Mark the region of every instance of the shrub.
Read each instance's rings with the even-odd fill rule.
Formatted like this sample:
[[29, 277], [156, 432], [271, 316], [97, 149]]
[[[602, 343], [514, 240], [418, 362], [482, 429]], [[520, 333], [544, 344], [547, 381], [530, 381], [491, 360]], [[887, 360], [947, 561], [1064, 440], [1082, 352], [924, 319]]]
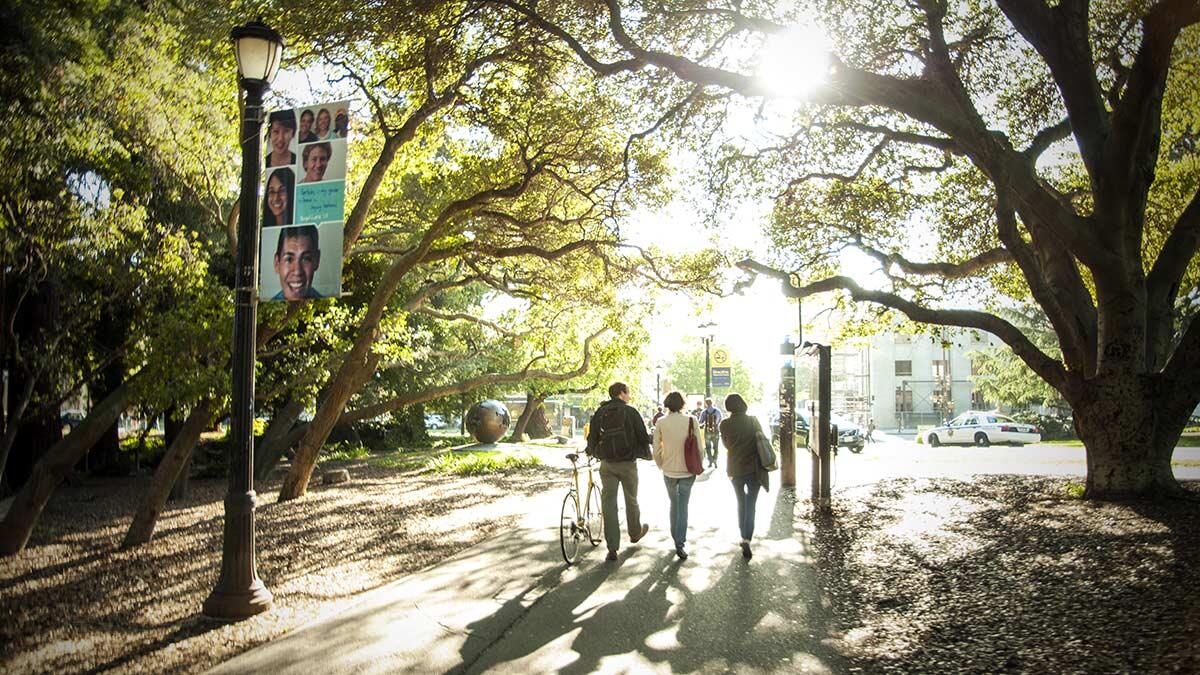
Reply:
[[464, 476], [500, 473], [530, 468], [542, 465], [541, 459], [527, 453], [505, 453], [494, 451], [464, 453], [447, 453], [430, 459], [426, 465], [426, 470], [430, 472]]
[[322, 453], [324, 461], [340, 461], [358, 459], [362, 459], [369, 456], [369, 451], [366, 447], [348, 442], [340, 442], [332, 444], [330, 451]]
[[1075, 439], [1072, 417], [1068, 416], [1043, 415], [1030, 411], [1019, 411], [1011, 414], [1012, 418], [1020, 422], [1034, 425], [1039, 428], [1042, 440], [1062, 440]]

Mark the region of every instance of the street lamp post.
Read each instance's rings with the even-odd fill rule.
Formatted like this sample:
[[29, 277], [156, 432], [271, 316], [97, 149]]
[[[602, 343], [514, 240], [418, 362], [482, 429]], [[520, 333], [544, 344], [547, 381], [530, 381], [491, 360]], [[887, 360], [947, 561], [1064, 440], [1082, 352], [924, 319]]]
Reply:
[[706, 332], [703, 338], [705, 346], [705, 399], [711, 399], [712, 395], [711, 380], [712, 382], [711, 371], [711, 343], [714, 337], [710, 330], [717, 325], [711, 322], [708, 322], [698, 327]]
[[656, 407], [662, 405], [661, 384], [661, 379], [662, 367], [661, 364], [656, 366], [655, 372], [656, 376], [656, 388], [655, 403]]
[[235, 28], [231, 33], [238, 65], [240, 87], [245, 93], [241, 127], [242, 168], [235, 285], [235, 305], [232, 365], [231, 451], [228, 492], [226, 496], [222, 566], [217, 584], [203, 605], [203, 615], [220, 620], [240, 620], [268, 610], [274, 598], [257, 575], [255, 559], [255, 518], [256, 496], [253, 487], [254, 368], [256, 345], [258, 210], [258, 188], [262, 158], [260, 141], [263, 118], [263, 96], [277, 73], [284, 44], [278, 33], [258, 20]]

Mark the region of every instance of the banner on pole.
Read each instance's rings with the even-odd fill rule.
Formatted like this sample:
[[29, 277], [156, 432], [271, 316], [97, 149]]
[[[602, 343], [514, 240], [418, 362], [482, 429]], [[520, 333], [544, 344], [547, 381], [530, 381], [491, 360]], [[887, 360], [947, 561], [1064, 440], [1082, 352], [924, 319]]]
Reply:
[[339, 101], [270, 113], [267, 128], [259, 266], [259, 299], [293, 301], [339, 296], [341, 291], [342, 249], [345, 202], [345, 184], [350, 117], [348, 101]]

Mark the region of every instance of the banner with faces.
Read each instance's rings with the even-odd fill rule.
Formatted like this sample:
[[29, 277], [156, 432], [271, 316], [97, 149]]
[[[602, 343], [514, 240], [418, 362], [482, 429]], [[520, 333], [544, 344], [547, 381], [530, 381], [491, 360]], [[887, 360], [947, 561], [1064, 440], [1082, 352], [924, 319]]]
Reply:
[[273, 112], [269, 115], [266, 132], [259, 261], [259, 300], [295, 301], [338, 296], [341, 292], [342, 243], [344, 220], [347, 147], [350, 124], [349, 101], [343, 101]]

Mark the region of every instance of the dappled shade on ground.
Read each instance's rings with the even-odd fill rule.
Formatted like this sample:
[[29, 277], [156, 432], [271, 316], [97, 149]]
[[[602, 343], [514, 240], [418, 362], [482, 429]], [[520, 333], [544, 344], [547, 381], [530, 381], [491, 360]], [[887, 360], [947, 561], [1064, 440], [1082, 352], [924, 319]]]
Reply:
[[353, 482], [331, 486], [315, 486], [304, 499], [284, 504], [273, 503], [280, 473], [259, 486], [258, 531], [258, 571], [277, 601], [271, 612], [237, 624], [220, 625], [199, 618], [199, 608], [215, 583], [220, 565], [224, 480], [193, 481], [193, 497], [168, 507], [150, 544], [124, 551], [117, 548], [149, 478], [90, 481], [81, 487], [63, 487], [51, 501], [27, 550], [0, 565], [0, 604], [4, 609], [0, 630], [0, 672], [74, 672], [117, 667], [162, 672], [199, 672], [236, 654], [355, 601], [355, 595], [442, 560], [511, 524], [524, 508], [523, 497], [546, 489], [552, 472], [536, 469], [506, 476], [462, 477], [419, 473], [374, 462], [354, 461], [336, 464], [349, 469]]

